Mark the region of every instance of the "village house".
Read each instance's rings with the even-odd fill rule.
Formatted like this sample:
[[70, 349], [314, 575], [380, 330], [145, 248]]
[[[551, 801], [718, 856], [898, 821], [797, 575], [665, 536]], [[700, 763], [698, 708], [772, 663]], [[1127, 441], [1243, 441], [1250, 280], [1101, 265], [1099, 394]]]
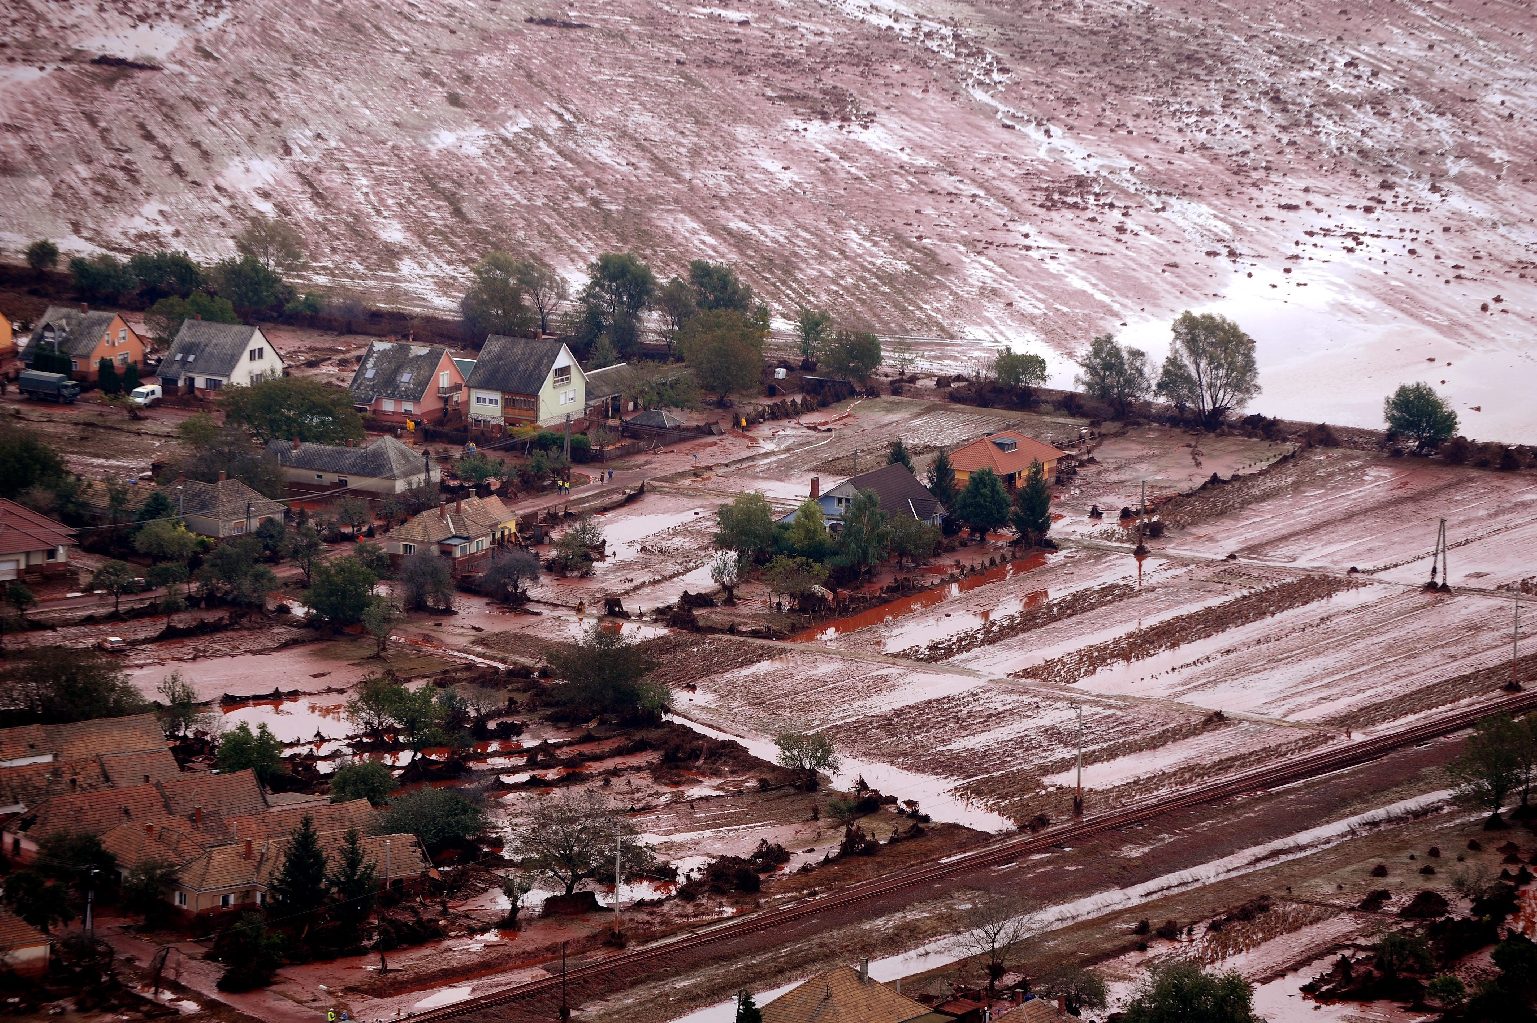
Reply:
[[0, 310], [0, 378], [9, 379], [13, 377], [18, 370], [13, 364], [17, 356], [17, 350], [14, 335], [13, 325], [8, 315]]
[[483, 426], [547, 426], [582, 417], [586, 408], [586, 376], [566, 345], [556, 339], [528, 339], [491, 335], [481, 351], [466, 385], [470, 397], [468, 406], [471, 423]]
[[993, 470], [1008, 491], [1013, 492], [1023, 483], [1033, 462], [1041, 462], [1048, 483], [1055, 478], [1058, 461], [1065, 453], [1049, 445], [1014, 431], [1001, 431], [973, 441], [950, 452], [949, 459], [955, 473], [957, 489], [964, 488], [971, 474], [984, 468]]
[[[848, 479], [825, 492], [820, 492], [819, 477], [812, 477], [809, 498], [819, 505], [830, 529], [841, 525], [846, 513], [861, 491], [873, 492], [878, 500], [880, 510], [889, 517], [912, 518], [938, 527], [946, 514], [944, 507], [904, 464], [893, 463]], [[780, 518], [784, 523], [794, 520], [796, 510]]]
[[69, 549], [76, 546], [75, 530], [8, 499], [0, 499], [0, 582], [19, 580], [24, 582], [61, 574], [70, 570], [68, 563]]
[[282, 376], [285, 370], [283, 360], [259, 328], [251, 325], [218, 323], [190, 318], [183, 323], [159, 368], [159, 380], [165, 393], [208, 393], [230, 386], [245, 386]]
[[845, 966], [839, 966], [811, 978], [760, 1007], [764, 1023], [916, 1023], [953, 1023], [953, 1016], [938, 1013], [926, 1006], [869, 977], [867, 965], [862, 963], [858, 970]]
[[189, 529], [202, 535], [222, 539], [254, 532], [264, 520], [284, 521], [286, 509], [282, 503], [265, 497], [240, 480], [229, 480], [221, 470], [218, 482], [212, 483], [183, 479], [168, 489], [168, 495]]
[[118, 313], [110, 311], [90, 311], [83, 305], [79, 307], [50, 306], [38, 321], [23, 355], [23, 361], [31, 368], [40, 352], [55, 352], [69, 359], [69, 376], [84, 382], [97, 382], [100, 362], [104, 358], [112, 361], [119, 375], [132, 363], [142, 368], [144, 359], [144, 342]]
[[458, 364], [445, 346], [375, 341], [364, 354], [349, 386], [355, 406], [366, 415], [381, 422], [405, 424], [409, 421], [440, 422], [460, 409], [465, 378]]
[[363, 447], [336, 446], [295, 441], [287, 442], [276, 440], [269, 442], [266, 449], [281, 463], [283, 480], [290, 485], [314, 491], [326, 488], [343, 488], [370, 494], [398, 494], [422, 485], [437, 482], [441, 471], [432, 464], [429, 452], [414, 449], [394, 437], [385, 436]]
[[471, 497], [422, 512], [383, 536], [384, 551], [398, 559], [420, 553], [435, 553], [450, 560], [456, 576], [477, 570], [493, 548], [514, 538], [516, 533], [516, 516], [498, 497]]
[[0, 909], [0, 970], [9, 971], [22, 978], [39, 978], [46, 974], [49, 966], [51, 951], [51, 939], [21, 919]]

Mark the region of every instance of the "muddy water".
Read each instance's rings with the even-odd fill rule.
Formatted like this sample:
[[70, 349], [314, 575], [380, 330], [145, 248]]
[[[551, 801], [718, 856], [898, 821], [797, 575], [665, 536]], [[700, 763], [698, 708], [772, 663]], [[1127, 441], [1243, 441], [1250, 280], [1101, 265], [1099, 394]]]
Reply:
[[[1041, 567], [1047, 563], [1044, 553], [1033, 553], [1023, 558], [1008, 562], [968, 576], [956, 582], [905, 595], [878, 606], [827, 621], [790, 637], [793, 642], [828, 642], [838, 636], [881, 625], [894, 619], [931, 608], [970, 590], [992, 583], [1006, 580]], [[912, 645], [914, 641], [909, 639], [903, 646]]]
[[316, 739], [328, 740], [346, 738], [353, 731], [345, 716], [345, 696], [340, 693], [275, 701], [255, 701], [223, 705], [220, 709], [225, 730], [233, 729], [244, 723], [254, 730], [263, 723], [274, 735], [285, 743], [296, 743]]
[[179, 672], [201, 701], [216, 699], [223, 694], [246, 695], [271, 691], [275, 688], [313, 692], [352, 685], [361, 680], [370, 669], [337, 658], [330, 643], [318, 643], [265, 652], [151, 665], [129, 670], [130, 682], [146, 697], [152, 699], [161, 680], [173, 672]]

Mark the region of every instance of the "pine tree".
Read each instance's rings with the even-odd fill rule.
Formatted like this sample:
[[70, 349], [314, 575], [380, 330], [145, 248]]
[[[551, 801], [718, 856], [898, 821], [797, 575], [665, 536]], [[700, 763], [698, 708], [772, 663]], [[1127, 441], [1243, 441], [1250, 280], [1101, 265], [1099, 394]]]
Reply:
[[1024, 484], [1015, 494], [1011, 514], [1011, 521], [1021, 541], [1034, 545], [1043, 541], [1051, 527], [1050, 506], [1050, 494], [1041, 461], [1033, 461]]
[[337, 865], [328, 878], [334, 900], [331, 916], [341, 931], [339, 937], [342, 943], [350, 947], [362, 945], [361, 929], [373, 908], [377, 886], [375, 867], [367, 860], [361, 834], [355, 829], [348, 829]]
[[928, 488], [937, 500], [948, 510], [952, 510], [957, 496], [955, 474], [947, 453], [941, 450], [930, 468], [928, 476]]
[[311, 817], [305, 816], [291, 838], [281, 870], [269, 887], [271, 912], [278, 918], [294, 916], [301, 942], [313, 921], [312, 912], [324, 904], [326, 893], [326, 857], [320, 845]]
[[140, 369], [137, 363], [130, 361], [125, 368], [121, 378], [121, 390], [125, 393], [130, 393], [141, 385]]
[[115, 395], [121, 392], [121, 382], [112, 359], [104, 357], [98, 363], [98, 385], [104, 394]]
[[890, 444], [888, 455], [888, 464], [902, 464], [911, 471], [913, 467], [912, 459], [902, 440], [898, 438]]
[[735, 1023], [762, 1023], [763, 1018], [761, 1010], [757, 1007], [751, 993], [744, 991], [739, 995]]
[[992, 470], [984, 468], [970, 473], [966, 486], [957, 497], [952, 515], [969, 528], [975, 537], [985, 537], [986, 533], [1003, 526], [1009, 521], [1010, 500], [1002, 482]]

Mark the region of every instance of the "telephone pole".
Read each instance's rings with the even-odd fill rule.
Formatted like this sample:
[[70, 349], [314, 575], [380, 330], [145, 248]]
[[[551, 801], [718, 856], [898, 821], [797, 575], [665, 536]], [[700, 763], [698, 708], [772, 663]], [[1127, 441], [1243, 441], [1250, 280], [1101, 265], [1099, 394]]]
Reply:
[[1077, 718], [1076, 784], [1074, 802], [1074, 817], [1082, 817], [1084, 805], [1082, 780], [1083, 758], [1083, 727], [1082, 704], [1074, 704]]

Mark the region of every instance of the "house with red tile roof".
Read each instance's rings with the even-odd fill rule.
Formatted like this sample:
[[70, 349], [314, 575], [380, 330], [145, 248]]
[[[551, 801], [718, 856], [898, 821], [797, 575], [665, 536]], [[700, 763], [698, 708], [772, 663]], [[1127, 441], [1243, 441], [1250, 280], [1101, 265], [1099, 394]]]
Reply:
[[21, 977], [28, 978], [42, 977], [47, 971], [51, 952], [51, 939], [45, 934], [10, 913], [0, 910], [0, 970], [10, 971]]
[[15, 580], [25, 581], [68, 572], [67, 564], [70, 548], [76, 546], [75, 531], [63, 524], [7, 499], [0, 499], [0, 582]]
[[1058, 461], [1066, 452], [1015, 431], [1000, 431], [974, 441], [950, 452], [949, 459], [955, 472], [957, 488], [963, 488], [973, 472], [989, 468], [1004, 484], [1010, 493], [1023, 483], [1033, 461], [1042, 463], [1048, 483], [1055, 478]]

